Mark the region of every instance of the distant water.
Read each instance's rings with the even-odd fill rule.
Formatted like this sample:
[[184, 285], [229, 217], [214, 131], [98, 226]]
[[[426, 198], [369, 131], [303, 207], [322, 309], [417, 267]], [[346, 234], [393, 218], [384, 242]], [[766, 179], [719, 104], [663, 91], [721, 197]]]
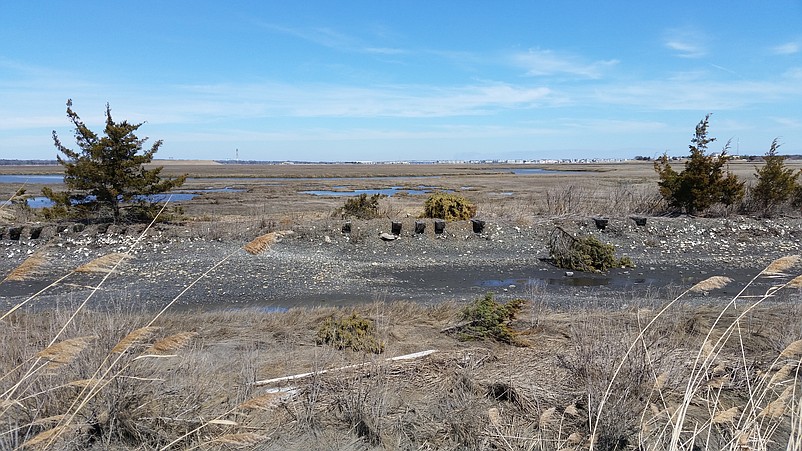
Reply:
[[[244, 190], [229, 188], [213, 188], [191, 191], [193, 192], [182, 191], [170, 193], [166, 193], [143, 196], [136, 196], [137, 200], [142, 199], [151, 203], [165, 202], [169, 199], [171, 203], [191, 200], [201, 194], [213, 192], [241, 192]], [[49, 198], [42, 196], [34, 196], [26, 199], [28, 206], [32, 208], [40, 208], [51, 207], [55, 204]]]
[[[439, 189], [437, 187], [423, 186], [419, 186], [414, 189], [408, 189], [397, 186], [378, 189], [344, 189], [344, 187], [335, 187], [335, 190], [312, 190], [298, 191], [302, 194], [309, 194], [317, 196], [353, 197], [363, 194], [370, 195], [380, 194], [390, 197], [396, 194], [419, 195], [428, 194]], [[449, 190], [439, 190], [445, 192], [452, 192]]]
[[[393, 178], [399, 179], [410, 178], [422, 179], [427, 178], [434, 178], [438, 176], [376, 176], [374, 177], [327, 177], [317, 178], [313, 177], [293, 178], [279, 177], [275, 178], [241, 177], [226, 177], [225, 180], [230, 180], [233, 182], [264, 182], [287, 181], [326, 181], [337, 180], [350, 181], [348, 180], [361, 181], [374, 179]], [[59, 184], [63, 182], [63, 175], [30, 175], [11, 174], [7, 175], [0, 175], [0, 183], [19, 184], [27, 183], [30, 184]], [[508, 170], [513, 174], [520, 175], [572, 173], [569, 171], [558, 171], [546, 169], [534, 168], [515, 168]], [[192, 178], [189, 180], [198, 180], [203, 178], [196, 179]]]
[[63, 182], [64, 175], [0, 175], [0, 183], [21, 184], [27, 183], [28, 184], [58, 184]]

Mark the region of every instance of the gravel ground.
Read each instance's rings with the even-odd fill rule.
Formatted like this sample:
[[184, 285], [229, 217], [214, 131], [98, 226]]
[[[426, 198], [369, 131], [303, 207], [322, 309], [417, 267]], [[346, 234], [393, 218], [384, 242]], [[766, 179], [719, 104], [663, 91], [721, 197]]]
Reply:
[[[30, 279], [22, 282], [6, 281], [0, 285], [0, 304], [15, 305], [77, 267], [107, 253], [131, 251], [133, 256], [118, 272], [109, 275], [88, 303], [94, 307], [159, 309], [197, 280], [178, 300], [175, 308], [198, 309], [259, 307], [281, 309], [295, 306], [338, 305], [385, 300], [411, 300], [419, 302], [466, 301], [491, 291], [503, 298], [525, 297], [556, 305], [620, 307], [631, 303], [670, 298], [700, 280], [713, 275], [727, 275], [739, 282], [710, 295], [709, 300], [732, 295], [776, 257], [800, 253], [802, 219], [761, 220], [742, 217], [722, 218], [656, 217], [639, 227], [630, 218], [612, 218], [605, 231], [598, 231], [592, 219], [539, 219], [527, 225], [489, 221], [481, 234], [473, 233], [469, 222], [449, 223], [444, 235], [434, 235], [431, 220], [424, 235], [412, 234], [414, 218], [405, 219], [399, 239], [385, 242], [378, 235], [390, 230], [390, 220], [354, 221], [351, 234], [341, 234], [342, 221], [320, 221], [300, 228], [258, 256], [238, 250], [249, 239], [269, 230], [241, 230], [210, 239], [196, 225], [159, 225], [137, 243], [142, 227], [112, 227], [104, 231], [93, 225], [81, 231], [47, 226], [38, 239], [29, 239], [28, 228], [19, 240], [8, 239], [7, 226], [0, 242], [0, 273], [7, 274], [38, 249], [45, 253], [47, 261]], [[575, 273], [570, 275], [548, 263], [547, 241], [556, 225], [576, 234], [593, 234], [616, 247], [618, 255], [629, 255], [637, 267], [612, 270], [604, 274]], [[46, 308], [83, 301], [106, 273], [74, 273], [36, 298], [33, 308]], [[765, 292], [773, 281], [763, 280], [752, 289], [753, 294]]]

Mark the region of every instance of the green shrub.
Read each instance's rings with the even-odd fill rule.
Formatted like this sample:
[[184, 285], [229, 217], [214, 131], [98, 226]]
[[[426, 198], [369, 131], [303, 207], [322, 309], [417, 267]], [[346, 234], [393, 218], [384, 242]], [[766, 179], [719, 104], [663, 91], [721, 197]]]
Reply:
[[92, 132], [72, 109], [72, 100], [67, 100], [67, 116], [75, 127], [75, 137], [79, 150], [72, 150], [63, 145], [57, 134], [53, 132], [54, 145], [64, 156], [57, 155], [57, 161], [64, 169], [64, 184], [68, 190], [61, 192], [55, 192], [47, 187], [42, 190], [43, 194], [59, 206], [70, 210], [77, 208], [86, 211], [86, 206], [98, 212], [109, 210], [115, 223], [127, 218], [126, 213], [132, 205], [149, 204], [142, 196], [164, 193], [181, 186], [186, 179], [186, 175], [175, 178], [165, 178], [161, 176], [162, 166], [146, 170], [145, 165], [149, 165], [162, 144], [161, 140], [156, 141], [147, 151], [142, 148], [147, 138], [141, 139], [134, 134], [144, 123], [115, 122], [112, 118], [110, 107], [106, 104], [106, 121], [102, 136]]
[[449, 221], [466, 220], [475, 216], [477, 210], [475, 205], [465, 198], [456, 194], [438, 193], [433, 193], [425, 202], [424, 218], [437, 218]]
[[346, 199], [345, 204], [336, 210], [335, 215], [339, 215], [343, 218], [347, 218], [352, 217], [360, 219], [371, 219], [379, 217], [379, 200], [384, 196], [380, 194], [376, 194], [369, 196], [363, 193], [357, 196]]
[[458, 338], [465, 341], [469, 340], [490, 339], [510, 344], [519, 344], [514, 330], [509, 327], [509, 322], [513, 320], [521, 310], [525, 301], [521, 299], [515, 299], [505, 303], [500, 303], [495, 300], [492, 293], [488, 293], [482, 298], [477, 299], [463, 309], [462, 318], [465, 323], [455, 328]]
[[360, 352], [368, 352], [378, 354], [384, 352], [384, 343], [377, 338], [375, 325], [372, 320], [367, 319], [356, 313], [354, 313], [349, 316], [338, 319], [331, 317], [327, 318], [318, 330], [317, 339], [317, 344], [327, 344], [335, 347], [338, 349], [350, 349]]
[[613, 245], [604, 243], [594, 236], [574, 237], [559, 227], [552, 233], [549, 243], [550, 258], [557, 267], [586, 272], [599, 272], [618, 267], [633, 267], [634, 265], [631, 259], [626, 256], [618, 260], [615, 255], [615, 249]]
[[798, 189], [797, 182], [802, 172], [791, 169], [785, 166], [785, 156], [777, 155], [779, 144], [775, 137], [769, 150], [764, 157], [765, 165], [760, 168], [756, 168], [755, 176], [757, 180], [756, 185], [752, 188], [751, 193], [755, 208], [759, 213], [765, 216], [770, 216], [776, 213], [794, 197]]
[[685, 163], [685, 169], [678, 173], [671, 167], [667, 154], [654, 161], [654, 169], [661, 180], [658, 182], [660, 193], [672, 208], [691, 214], [702, 212], [715, 204], [719, 203], [729, 206], [741, 201], [744, 195], [744, 182], [739, 181], [733, 173], [723, 169], [731, 158], [727, 153], [730, 144], [725, 145], [720, 154], [706, 154], [708, 144], [716, 140], [707, 136], [709, 114], [696, 127], [695, 137], [691, 140], [689, 157]]

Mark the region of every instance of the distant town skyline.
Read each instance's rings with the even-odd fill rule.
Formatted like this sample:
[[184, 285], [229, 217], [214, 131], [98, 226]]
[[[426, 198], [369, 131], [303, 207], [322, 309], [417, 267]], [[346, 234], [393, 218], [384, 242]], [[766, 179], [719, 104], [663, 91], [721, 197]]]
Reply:
[[367, 2], [152, 1], [114, 3], [93, 0], [70, 3], [8, 2], [0, 21], [0, 159], [55, 159], [52, 130], [70, 147], [75, 147], [64, 103], [72, 98], [74, 109], [95, 132], [102, 131], [106, 102], [115, 120], [144, 123], [137, 135], [165, 141], [156, 157], [166, 159], [336, 161], [612, 159], [686, 154], [695, 125], [709, 112], [713, 152], [731, 140], [731, 153], [762, 155], [778, 137], [784, 154], [802, 154], [802, 2], [791, 0], [764, 2], [730, 1], [635, 3], [621, 0], [606, 2]]

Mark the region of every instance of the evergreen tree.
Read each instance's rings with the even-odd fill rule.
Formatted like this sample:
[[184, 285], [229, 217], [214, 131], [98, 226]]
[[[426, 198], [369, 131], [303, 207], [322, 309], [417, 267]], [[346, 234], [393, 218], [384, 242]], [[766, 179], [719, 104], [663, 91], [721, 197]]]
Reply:
[[186, 177], [162, 179], [160, 175], [162, 167], [147, 170], [142, 165], [151, 163], [155, 154], [162, 144], [161, 140], [156, 141], [147, 151], [140, 153], [148, 138], [140, 139], [134, 134], [143, 123], [131, 124], [126, 121], [116, 122], [112, 119], [110, 105], [106, 105], [106, 123], [102, 137], [90, 130], [72, 109], [72, 100], [67, 101], [67, 116], [74, 126], [76, 143], [80, 150], [72, 150], [63, 145], [55, 131], [53, 137], [55, 146], [65, 157], [57, 156], [58, 163], [64, 167], [66, 192], [57, 193], [48, 188], [43, 189], [43, 193], [55, 203], [57, 207], [67, 211], [77, 209], [97, 212], [105, 208], [111, 210], [114, 221], [118, 222], [122, 217], [122, 208], [129, 205], [140, 209], [150, 204], [146, 196], [165, 192], [182, 185]]
[[793, 197], [797, 189], [797, 182], [802, 171], [796, 171], [785, 166], [785, 157], [776, 154], [780, 145], [775, 137], [769, 150], [764, 157], [765, 166], [756, 169], [755, 176], [758, 182], [752, 189], [752, 196], [760, 213], [767, 216], [773, 215], [780, 208]]
[[734, 174], [724, 169], [731, 157], [727, 152], [730, 144], [728, 142], [719, 154], [707, 154], [709, 143], [715, 142], [715, 138], [708, 137], [709, 113], [697, 126], [690, 145], [690, 155], [685, 163], [685, 169], [680, 172], [675, 171], [669, 163], [668, 156], [664, 155], [655, 161], [654, 168], [660, 179], [658, 183], [661, 195], [666, 199], [671, 207], [692, 214], [702, 212], [718, 202], [728, 206], [740, 201], [744, 194], [744, 182], [739, 181]]

